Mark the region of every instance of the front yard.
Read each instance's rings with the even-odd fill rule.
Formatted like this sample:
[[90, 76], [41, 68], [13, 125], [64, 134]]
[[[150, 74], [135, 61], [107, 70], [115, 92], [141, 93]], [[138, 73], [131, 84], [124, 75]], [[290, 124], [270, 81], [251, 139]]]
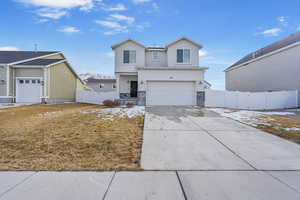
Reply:
[[94, 105], [86, 104], [68, 103], [70, 104], [44, 105], [35, 105], [10, 108], [0, 109], [0, 170], [111, 170], [115, 169], [122, 170], [135, 170], [139, 169], [140, 154], [142, 142], [142, 130], [144, 118], [143, 111], [143, 107], [123, 108], [112, 109]]
[[295, 109], [279, 111], [268, 112], [260, 111], [236, 110], [225, 109], [219, 108], [212, 108], [208, 110], [216, 112], [222, 116], [230, 118], [262, 130], [297, 143], [300, 144], [300, 109]]

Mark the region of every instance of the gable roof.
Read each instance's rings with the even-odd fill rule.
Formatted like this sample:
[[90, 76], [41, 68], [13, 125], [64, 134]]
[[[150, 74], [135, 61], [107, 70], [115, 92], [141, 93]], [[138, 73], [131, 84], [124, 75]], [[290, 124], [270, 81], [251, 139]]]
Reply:
[[144, 48], [146, 48], [144, 45], [130, 38], [126, 39], [128, 40], [123, 41], [112, 46], [110, 47], [113, 49], [114, 49], [128, 42], [132, 42]]
[[188, 41], [193, 44], [200, 48], [200, 49], [204, 47], [203, 46], [193, 41], [186, 37], [182, 37], [172, 42], [167, 45], [166, 44], [166, 48], [167, 48], [172, 45], [180, 41], [184, 40]]
[[264, 56], [281, 49], [297, 43], [300, 42], [300, 32], [298, 32], [293, 34], [283, 39], [273, 43], [254, 52], [252, 52], [241, 59], [226, 69], [225, 71], [227, 71], [235, 67], [255, 60], [259, 58]]
[[26, 66], [30, 65], [35, 66], [46, 66], [60, 62], [66, 60], [64, 59], [37, 59], [29, 61], [16, 64], [17, 66], [22, 65], [26, 65]]
[[36, 58], [53, 54], [57, 54], [61, 52], [55, 51], [0, 51], [0, 64], [9, 64], [17, 62], [23, 61]]

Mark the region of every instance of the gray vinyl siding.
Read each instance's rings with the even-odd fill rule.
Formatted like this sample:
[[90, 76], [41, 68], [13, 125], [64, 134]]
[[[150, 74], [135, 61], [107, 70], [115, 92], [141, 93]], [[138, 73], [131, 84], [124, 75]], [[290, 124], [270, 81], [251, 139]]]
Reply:
[[[6, 89], [7, 91], [6, 78], [6, 67], [2, 66], [0, 66], [0, 96], [7, 96]], [[1, 80], [4, 80], [5, 82], [6, 83], [1, 83]]]
[[[276, 54], [269, 56], [248, 64], [248, 65], [226, 72], [225, 76], [226, 80], [226, 89], [233, 91], [250, 91], [254, 92], [261, 91], [268, 91], [291, 90], [300, 90], [300, 45], [292, 48], [288, 49]], [[300, 97], [299, 102], [300, 104]]]
[[103, 92], [112, 91], [116, 91], [116, 88], [113, 88], [113, 84], [117, 85], [116, 84], [114, 81], [114, 83], [110, 82], [109, 83], [105, 82], [106, 83], [101, 83], [103, 84], [103, 88], [100, 88], [100, 83], [87, 83], [86, 86], [92, 89], [97, 92]]

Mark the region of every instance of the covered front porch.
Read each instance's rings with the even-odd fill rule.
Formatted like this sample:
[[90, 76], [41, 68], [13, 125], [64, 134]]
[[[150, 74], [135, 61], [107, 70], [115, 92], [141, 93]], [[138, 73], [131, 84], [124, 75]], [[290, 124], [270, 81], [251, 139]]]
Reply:
[[137, 73], [124, 73], [120, 74], [117, 74], [117, 90], [120, 99], [125, 99], [129, 100], [130, 99], [135, 100], [137, 99], [138, 89], [138, 82]]

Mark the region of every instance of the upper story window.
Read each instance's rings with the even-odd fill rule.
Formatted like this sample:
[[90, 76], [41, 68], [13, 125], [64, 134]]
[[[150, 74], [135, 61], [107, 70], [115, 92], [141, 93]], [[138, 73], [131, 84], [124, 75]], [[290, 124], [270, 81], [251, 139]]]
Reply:
[[123, 63], [125, 64], [129, 64], [136, 63], [136, 51], [134, 50], [124, 50], [123, 53]]
[[152, 54], [152, 59], [155, 61], [159, 61], [160, 57], [159, 59], [159, 52], [155, 51], [153, 51]]
[[177, 49], [177, 63], [188, 64], [190, 63], [190, 49]]

